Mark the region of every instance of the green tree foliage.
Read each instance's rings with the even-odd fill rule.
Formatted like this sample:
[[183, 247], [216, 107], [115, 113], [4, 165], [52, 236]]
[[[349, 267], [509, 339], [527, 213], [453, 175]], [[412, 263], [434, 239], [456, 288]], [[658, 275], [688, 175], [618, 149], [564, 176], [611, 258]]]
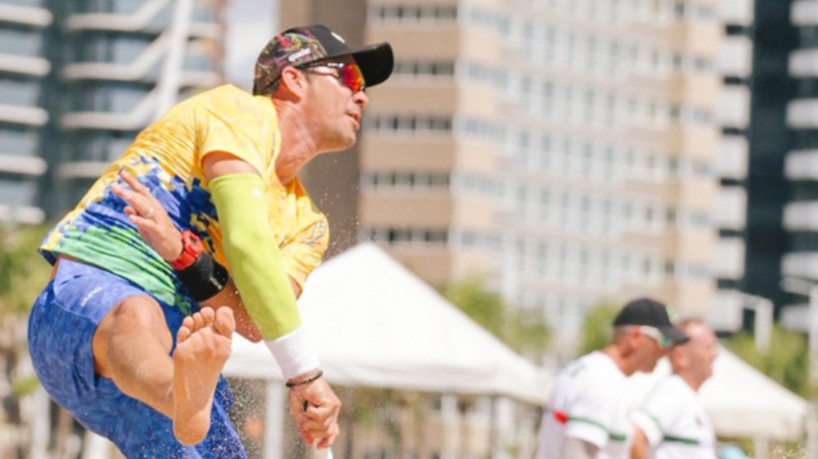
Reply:
[[18, 227], [0, 226], [0, 318], [7, 315], [19, 315], [27, 312], [33, 301], [47, 282], [51, 267], [37, 252], [37, 248], [47, 229], [38, 227]]
[[[36, 250], [45, 232], [45, 228], [0, 226], [0, 378], [9, 381], [12, 388], [12, 396], [21, 397], [30, 394], [39, 384], [33, 376], [17, 374], [16, 368], [19, 362], [25, 358], [24, 339], [18, 332], [21, 328], [19, 324], [24, 322], [34, 300], [46, 283], [51, 269], [50, 265], [44, 261]], [[16, 414], [5, 415], [0, 409], [0, 421], [5, 418], [16, 419]], [[13, 400], [5, 400], [5, 406], [17, 405]]]
[[479, 324], [515, 350], [529, 356], [540, 356], [548, 346], [551, 334], [548, 326], [540, 310], [525, 310], [508, 306], [500, 295], [488, 290], [483, 279], [479, 277], [472, 277], [459, 282], [452, 283], [443, 288], [442, 294], [451, 302]]
[[611, 341], [613, 330], [612, 323], [614, 318], [619, 311], [620, 307], [612, 303], [605, 302], [597, 305], [590, 309], [583, 322], [581, 343], [580, 345], [579, 354], [583, 355], [606, 346]]
[[809, 385], [809, 361], [807, 340], [803, 335], [775, 326], [771, 336], [769, 349], [764, 353], [757, 349], [752, 335], [743, 331], [722, 342], [725, 346], [748, 363], [760, 371], [797, 394], [810, 398], [818, 394], [815, 385]]

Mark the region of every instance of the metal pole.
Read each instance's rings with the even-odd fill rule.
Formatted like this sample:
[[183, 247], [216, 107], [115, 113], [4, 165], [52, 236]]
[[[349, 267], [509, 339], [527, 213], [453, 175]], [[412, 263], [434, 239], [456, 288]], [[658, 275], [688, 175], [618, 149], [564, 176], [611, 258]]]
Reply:
[[754, 311], [754, 341], [757, 349], [762, 352], [766, 352], [769, 348], [773, 324], [773, 318], [774, 306], [771, 300], [765, 297], [744, 293], [740, 293], [744, 309], [748, 309]]
[[813, 284], [809, 291], [809, 315], [808, 334], [809, 356], [809, 369], [810, 383], [814, 384], [818, 382], [818, 284]]
[[773, 318], [773, 305], [771, 301], [765, 298], [759, 298], [754, 307], [755, 312], [754, 325], [754, 338], [757, 349], [762, 352], [766, 352], [769, 348], [772, 330]]
[[168, 52], [162, 74], [157, 84], [158, 96], [158, 104], [156, 109], [155, 118], [162, 116], [177, 100], [180, 79], [182, 71], [193, 10], [193, 0], [177, 0], [173, 20], [169, 31], [170, 35]]
[[274, 459], [283, 457], [283, 440], [284, 418], [284, 390], [281, 381], [269, 380], [266, 383], [266, 403], [264, 449], [263, 457], [266, 459]]
[[768, 441], [765, 437], [759, 436], [755, 436], [753, 440], [754, 440], [754, 448], [755, 450], [754, 459], [769, 459], [769, 445]]

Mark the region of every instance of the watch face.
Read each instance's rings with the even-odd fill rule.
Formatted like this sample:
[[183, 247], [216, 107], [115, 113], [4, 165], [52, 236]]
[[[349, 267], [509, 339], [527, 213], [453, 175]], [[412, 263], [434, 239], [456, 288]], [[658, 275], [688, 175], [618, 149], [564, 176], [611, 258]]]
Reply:
[[202, 251], [201, 241], [196, 234], [189, 230], [183, 232], [181, 237], [183, 245], [182, 251], [178, 258], [171, 263], [172, 267], [176, 270], [183, 270], [192, 265]]

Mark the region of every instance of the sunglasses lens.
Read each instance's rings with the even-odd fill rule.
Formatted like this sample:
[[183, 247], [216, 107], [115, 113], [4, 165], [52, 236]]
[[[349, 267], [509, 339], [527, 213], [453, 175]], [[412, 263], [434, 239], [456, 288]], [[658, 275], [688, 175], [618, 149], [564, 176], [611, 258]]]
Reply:
[[357, 64], [346, 64], [341, 70], [341, 78], [344, 84], [348, 87], [355, 93], [359, 92], [365, 88], [365, 83], [364, 78], [360, 69]]

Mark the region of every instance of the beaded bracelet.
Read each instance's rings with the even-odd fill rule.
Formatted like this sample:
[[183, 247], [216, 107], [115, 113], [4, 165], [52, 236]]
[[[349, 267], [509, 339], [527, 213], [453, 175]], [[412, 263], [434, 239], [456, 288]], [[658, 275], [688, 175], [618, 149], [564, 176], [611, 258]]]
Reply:
[[323, 376], [323, 371], [319, 369], [317, 373], [307, 378], [300, 381], [292, 382], [288, 381], [285, 385], [289, 388], [293, 388], [293, 387], [301, 385], [308, 384], [315, 381]]

